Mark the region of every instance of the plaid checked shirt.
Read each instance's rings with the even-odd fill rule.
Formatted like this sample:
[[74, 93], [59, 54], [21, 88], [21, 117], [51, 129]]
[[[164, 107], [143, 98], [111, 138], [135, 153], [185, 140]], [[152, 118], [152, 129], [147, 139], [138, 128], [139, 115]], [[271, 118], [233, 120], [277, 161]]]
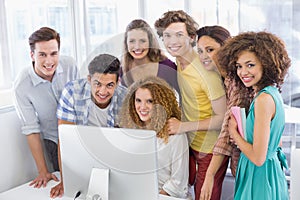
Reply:
[[226, 89], [226, 93], [228, 101], [227, 102], [227, 108], [219, 137], [214, 146], [213, 150], [213, 154], [229, 156], [231, 156], [230, 166], [233, 176], [235, 176], [236, 169], [240, 154], [240, 150], [238, 149], [236, 145], [232, 144], [230, 141], [228, 129], [228, 123], [231, 113], [230, 108], [233, 106], [239, 106], [244, 107], [244, 105], [250, 105], [250, 100], [252, 99], [246, 98], [241, 98], [241, 95], [238, 94], [242, 92], [242, 91], [237, 90], [234, 81], [229, 79], [230, 78], [225, 78], [224, 85], [225, 83]]
[[[91, 89], [90, 85], [86, 79], [78, 79], [67, 83], [63, 91], [58, 105], [57, 112], [57, 118], [63, 120], [67, 121], [72, 122], [78, 125], [87, 125], [88, 121], [88, 117], [89, 113], [88, 112], [90, 104], [93, 103], [91, 99]], [[110, 105], [109, 103], [108, 112], [107, 127], [114, 127], [115, 123], [115, 120], [122, 105], [123, 100], [125, 97], [127, 90], [124, 86], [119, 85], [115, 90]]]

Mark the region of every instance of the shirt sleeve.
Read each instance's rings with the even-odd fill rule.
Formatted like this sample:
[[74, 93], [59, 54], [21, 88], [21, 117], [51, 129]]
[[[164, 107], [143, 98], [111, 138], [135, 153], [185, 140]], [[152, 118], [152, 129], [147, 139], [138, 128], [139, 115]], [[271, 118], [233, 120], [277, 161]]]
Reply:
[[225, 86], [226, 84], [226, 89], [227, 97], [229, 97], [227, 100], [227, 110], [225, 114], [220, 134], [214, 146], [213, 153], [216, 154], [220, 154], [230, 156], [232, 155], [232, 151], [235, 146], [236, 145], [231, 144], [229, 137], [228, 124], [231, 114], [231, 110], [230, 110], [232, 106], [243, 106], [239, 97], [240, 96], [236, 94], [240, 92], [241, 91], [238, 91], [235, 85], [235, 81], [231, 80], [227, 76], [224, 81]]
[[210, 71], [203, 75], [203, 77], [202, 88], [205, 90], [208, 97], [211, 101], [218, 99], [223, 96], [225, 95], [225, 90], [223, 85], [222, 80], [219, 74], [213, 71]]
[[60, 59], [60, 63], [62, 66], [66, 71], [63, 72], [66, 73], [67, 73], [68, 80], [70, 81], [75, 80], [80, 78], [80, 73], [79, 75], [78, 68], [76, 62], [72, 57], [68, 56], [62, 56], [61, 54]]
[[23, 134], [28, 135], [34, 133], [40, 133], [40, 128], [39, 121], [34, 108], [30, 100], [26, 95], [25, 92], [28, 92], [18, 87], [14, 89], [14, 99], [15, 107], [21, 123], [21, 130]]
[[170, 180], [166, 181], [162, 188], [165, 191], [169, 194], [174, 197], [181, 198], [186, 198], [188, 187], [188, 143], [186, 134], [178, 134], [180, 135], [175, 135], [171, 137], [175, 137], [171, 144], [172, 148], [172, 152], [171, 175]]
[[76, 115], [74, 105], [74, 100], [73, 96], [74, 92], [72, 85], [73, 86], [72, 82], [68, 82], [62, 92], [57, 109], [57, 118], [62, 120], [71, 122], [76, 123]]
[[230, 142], [229, 141], [228, 125], [228, 121], [230, 117], [231, 113], [232, 112], [228, 109], [225, 114], [225, 115], [222, 126], [220, 134], [217, 141], [216, 142], [214, 146], [213, 153], [216, 154], [220, 154], [224, 155], [231, 156], [232, 146]]

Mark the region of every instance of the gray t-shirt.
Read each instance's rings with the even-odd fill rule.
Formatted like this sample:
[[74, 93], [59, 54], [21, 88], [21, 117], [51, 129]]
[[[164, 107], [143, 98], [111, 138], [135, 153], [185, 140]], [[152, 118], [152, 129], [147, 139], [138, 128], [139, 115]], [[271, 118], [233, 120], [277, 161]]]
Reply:
[[15, 106], [22, 125], [22, 133], [26, 135], [34, 133], [41, 133], [43, 139], [47, 139], [57, 143], [58, 139], [58, 121], [56, 115], [57, 106], [62, 90], [67, 82], [78, 78], [78, 70], [75, 61], [70, 57], [60, 56], [59, 63], [53, 78], [52, 82], [43, 79], [35, 73], [33, 66], [31, 66], [22, 70], [14, 82], [14, 96]]
[[97, 106], [94, 102], [91, 102], [88, 109], [89, 110], [88, 121], [88, 125], [94, 126], [105, 127], [107, 126], [108, 112], [108, 105], [106, 108], [102, 109]]

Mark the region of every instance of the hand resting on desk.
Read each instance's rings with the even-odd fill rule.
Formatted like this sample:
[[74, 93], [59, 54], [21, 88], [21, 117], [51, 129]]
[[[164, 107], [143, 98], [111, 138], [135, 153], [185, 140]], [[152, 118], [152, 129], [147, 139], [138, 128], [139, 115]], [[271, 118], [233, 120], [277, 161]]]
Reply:
[[50, 195], [51, 198], [62, 197], [64, 193], [64, 191], [63, 182], [61, 182], [55, 186], [51, 188]]
[[46, 187], [48, 182], [51, 180], [58, 181], [60, 180], [55, 176], [56, 175], [48, 172], [45, 173], [39, 173], [39, 174], [34, 180], [30, 182], [29, 186], [33, 186], [35, 188]]

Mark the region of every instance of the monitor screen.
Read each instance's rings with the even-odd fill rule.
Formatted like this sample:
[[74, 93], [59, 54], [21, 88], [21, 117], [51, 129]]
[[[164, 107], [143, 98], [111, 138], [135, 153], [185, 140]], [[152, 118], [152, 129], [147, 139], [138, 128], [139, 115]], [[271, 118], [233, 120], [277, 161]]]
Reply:
[[157, 166], [156, 139], [156, 135], [155, 131], [132, 129], [98, 127], [74, 125], [59, 125], [59, 132], [60, 146], [62, 166], [62, 171], [64, 186], [64, 195], [74, 198], [75, 194], [79, 191], [81, 192], [80, 198], [84, 199], [87, 195], [92, 168], [109, 169], [109, 199], [112, 200], [153, 200], [158, 199]]

